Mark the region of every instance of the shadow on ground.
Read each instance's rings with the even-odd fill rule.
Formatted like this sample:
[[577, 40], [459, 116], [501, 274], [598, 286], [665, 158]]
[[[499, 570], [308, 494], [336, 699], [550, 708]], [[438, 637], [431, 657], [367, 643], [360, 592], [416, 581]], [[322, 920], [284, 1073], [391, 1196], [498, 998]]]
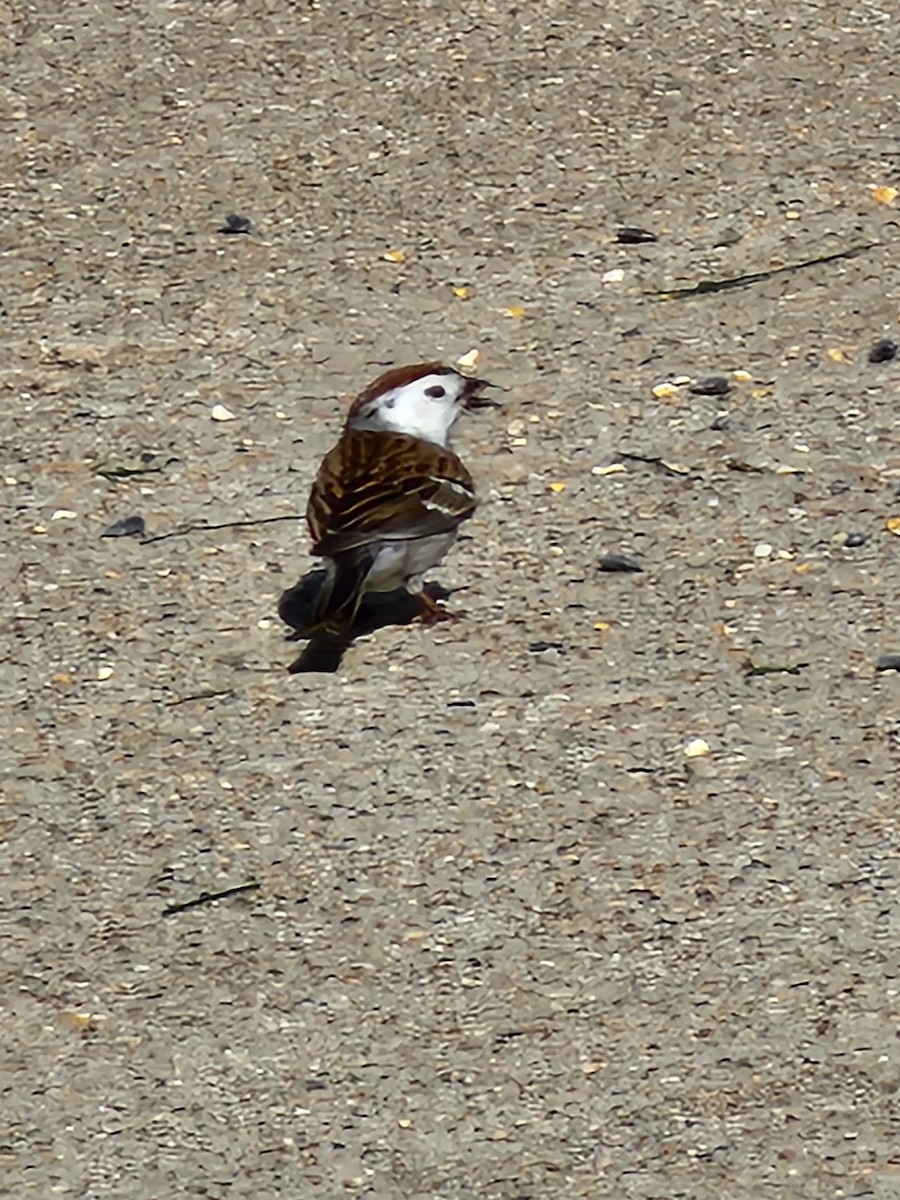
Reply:
[[[287, 669], [292, 674], [317, 673], [334, 673], [340, 666], [344, 654], [356, 639], [391, 625], [406, 626], [422, 617], [422, 607], [417, 598], [402, 588], [388, 593], [371, 593], [362, 600], [354, 626], [349, 635], [310, 634], [309, 629], [317, 599], [326, 577], [325, 570], [317, 569], [308, 573], [281, 595], [278, 606], [278, 617], [293, 630], [287, 637], [288, 642], [309, 639], [302, 652]], [[425, 592], [433, 601], [445, 601], [452, 593], [437, 582], [425, 585]]]

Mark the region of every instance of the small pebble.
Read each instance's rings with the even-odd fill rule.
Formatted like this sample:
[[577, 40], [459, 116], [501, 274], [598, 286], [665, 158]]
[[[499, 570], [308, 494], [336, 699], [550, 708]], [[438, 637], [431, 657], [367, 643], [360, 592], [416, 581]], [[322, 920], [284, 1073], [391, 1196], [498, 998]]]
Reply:
[[603, 273], [600, 280], [605, 283], [619, 283], [623, 281], [625, 277], [625, 273], [623, 269], [619, 268], [614, 268]]
[[143, 517], [137, 514], [117, 520], [105, 528], [100, 537], [121, 537], [145, 534], [145, 522]]
[[709, 743], [704, 739], [698, 737], [690, 741], [685, 745], [684, 750], [685, 756], [690, 758], [708, 756], [711, 751]]
[[639, 244], [656, 242], [658, 240], [655, 234], [639, 227], [630, 227], [626, 226], [618, 229], [616, 233], [616, 241], [624, 245]]
[[673, 383], [667, 382], [656, 385], [652, 389], [652, 394], [655, 398], [662, 399], [672, 398], [678, 394], [678, 389]]
[[898, 344], [889, 338], [885, 338], [874, 344], [870, 350], [868, 356], [869, 363], [880, 363], [893, 360], [898, 355]]
[[754, 547], [754, 557], [760, 559], [769, 558], [773, 553], [773, 545], [766, 543], [760, 543]]
[[704, 396], [719, 396], [727, 394], [731, 389], [731, 384], [725, 376], [709, 376], [694, 382], [689, 389], [692, 394]]
[[217, 404], [211, 409], [211, 416], [213, 420], [220, 422], [232, 421], [236, 419], [234, 414], [223, 405]]
[[643, 568], [637, 560], [624, 554], [608, 554], [600, 558], [598, 565], [599, 570], [605, 572], [642, 572]]
[[865, 544], [867, 540], [867, 535], [862, 532], [849, 532], [845, 538], [844, 545], [849, 548], [858, 548]]
[[875, 667], [877, 671], [897, 670], [900, 671], [900, 654], [894, 654], [888, 653], [880, 656]]
[[710, 426], [710, 431], [724, 431], [728, 429], [730, 424], [730, 415], [726, 412], [720, 412]]
[[531, 653], [541, 653], [550, 650], [562, 651], [564, 648], [564, 644], [560, 642], [538, 641], [530, 644], [528, 648]]
[[249, 218], [236, 214], [229, 214], [219, 232], [228, 235], [249, 234], [252, 228], [252, 223]]

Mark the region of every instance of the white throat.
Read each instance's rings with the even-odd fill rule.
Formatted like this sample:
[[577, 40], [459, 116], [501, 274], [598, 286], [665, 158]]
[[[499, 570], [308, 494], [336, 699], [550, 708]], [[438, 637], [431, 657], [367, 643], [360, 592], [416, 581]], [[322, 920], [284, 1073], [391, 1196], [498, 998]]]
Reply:
[[434, 421], [434, 414], [424, 413], [418, 418], [409, 412], [399, 413], [389, 409], [380, 408], [370, 414], [354, 416], [349, 423], [351, 428], [356, 429], [400, 433], [433, 443], [445, 448], [449, 446], [449, 438], [453, 420]]

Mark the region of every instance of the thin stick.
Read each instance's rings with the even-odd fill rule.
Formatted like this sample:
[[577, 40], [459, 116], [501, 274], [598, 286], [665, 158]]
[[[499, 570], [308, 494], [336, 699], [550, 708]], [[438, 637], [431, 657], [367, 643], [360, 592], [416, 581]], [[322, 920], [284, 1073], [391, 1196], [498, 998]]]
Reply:
[[163, 912], [163, 917], [169, 917], [208, 903], [243, 893], [260, 889], [262, 885], [258, 882], [252, 882], [213, 893], [204, 892], [194, 899], [168, 907]]
[[207, 524], [196, 524], [190, 525], [151, 537], [142, 539], [140, 544], [144, 545], [195, 532], [201, 531], [248, 527], [286, 521], [297, 521], [302, 519], [301, 514], [293, 514], [266, 518]]
[[751, 273], [725, 279], [702, 281], [698, 284], [686, 288], [666, 289], [644, 293], [664, 302], [731, 289], [745, 287], [777, 275], [856, 256], [876, 247], [880, 243], [870, 243], [855, 246], [847, 249], [759, 272]]

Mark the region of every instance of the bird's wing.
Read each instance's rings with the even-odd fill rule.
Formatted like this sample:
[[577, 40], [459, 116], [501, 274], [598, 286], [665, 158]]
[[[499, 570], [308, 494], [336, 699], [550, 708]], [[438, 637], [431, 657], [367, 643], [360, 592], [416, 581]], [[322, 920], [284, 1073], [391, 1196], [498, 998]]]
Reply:
[[424, 537], [453, 531], [464, 520], [471, 516], [476, 508], [473, 480], [457, 456], [450, 451], [407, 435], [377, 431], [347, 430], [338, 444], [324, 459], [310, 496], [307, 517], [315, 554], [330, 557], [379, 541]]

